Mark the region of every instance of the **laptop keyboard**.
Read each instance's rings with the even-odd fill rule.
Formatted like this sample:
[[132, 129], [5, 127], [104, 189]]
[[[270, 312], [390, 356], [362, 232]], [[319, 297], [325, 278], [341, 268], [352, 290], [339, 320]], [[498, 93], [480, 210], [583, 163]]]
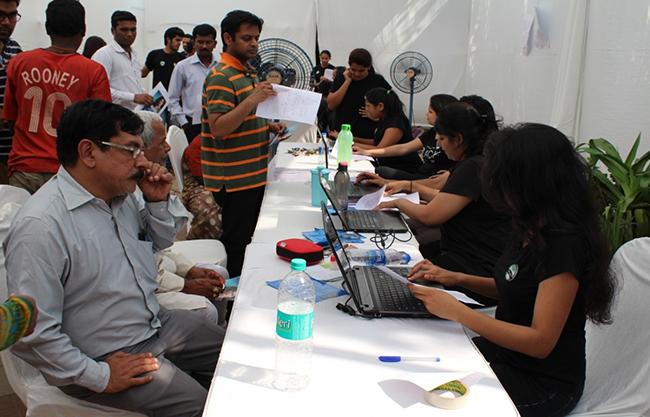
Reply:
[[372, 184], [368, 184], [356, 185], [350, 181], [348, 191], [348, 197], [355, 198], [359, 198], [368, 193], [377, 191], [381, 188]]
[[361, 188], [361, 187], [355, 185], [351, 182], [352, 183], [349, 183], [348, 193], [348, 197], [362, 197], [364, 193], [363, 192]]
[[[377, 268], [370, 268], [373, 279], [384, 311], [413, 312], [427, 311], [423, 303], [412, 294], [406, 285], [392, 278]], [[411, 268], [405, 267], [390, 268], [400, 275], [406, 277]]]
[[377, 212], [361, 210], [348, 210], [346, 215], [347, 217], [348, 223], [352, 224], [356, 227], [369, 228], [381, 228], [383, 224], [380, 219]]

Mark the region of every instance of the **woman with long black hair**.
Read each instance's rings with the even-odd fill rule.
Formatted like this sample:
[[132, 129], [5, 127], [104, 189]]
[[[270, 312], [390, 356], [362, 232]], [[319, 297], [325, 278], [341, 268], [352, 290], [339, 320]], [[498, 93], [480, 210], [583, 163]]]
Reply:
[[585, 377], [585, 322], [587, 317], [595, 323], [610, 323], [610, 307], [617, 283], [608, 267], [611, 256], [600, 228], [599, 216], [590, 187], [588, 166], [561, 132], [551, 127], [537, 124], [526, 124], [493, 133], [485, 147], [485, 161], [481, 172], [484, 196], [495, 207], [511, 216], [515, 231], [494, 269], [493, 279], [448, 271], [428, 261], [421, 262], [414, 267], [411, 275], [448, 285], [457, 285], [499, 299], [495, 319], [468, 308], [446, 293], [431, 288], [409, 285], [416, 297], [422, 299], [433, 314], [460, 323], [482, 336], [473, 339], [523, 416], [564, 416], [574, 408], [582, 394]]
[[[405, 199], [382, 202], [375, 209], [397, 208], [411, 219], [428, 226], [440, 226], [441, 241], [439, 251], [422, 253], [435, 264], [445, 269], [483, 277], [487, 281], [491, 281], [493, 270], [512, 232], [512, 226], [508, 215], [495, 210], [482, 195], [480, 173], [484, 158], [483, 153], [484, 144], [489, 134], [497, 129], [497, 121], [484, 117], [473, 107], [466, 103], [453, 103], [442, 108], [434, 124], [437, 142], [450, 159], [458, 162], [449, 170], [449, 177], [440, 191], [414, 182], [404, 181], [394, 182], [407, 191], [419, 191], [421, 199], [429, 201], [428, 205], [414, 204]], [[468, 289], [459, 289], [480, 303], [486, 305], [495, 305], [497, 300]]]

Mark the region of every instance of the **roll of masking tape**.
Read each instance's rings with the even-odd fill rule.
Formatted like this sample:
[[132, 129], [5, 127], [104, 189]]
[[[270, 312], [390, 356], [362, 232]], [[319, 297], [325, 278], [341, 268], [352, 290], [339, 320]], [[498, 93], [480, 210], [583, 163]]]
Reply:
[[459, 409], [465, 407], [468, 401], [470, 390], [463, 382], [457, 380], [453, 380], [438, 386], [431, 390], [430, 390], [425, 393], [425, 400], [430, 404], [436, 407], [450, 410]]
[[480, 372], [476, 372], [459, 379], [450, 381], [440, 385], [430, 390], [425, 392], [425, 400], [430, 404], [436, 407], [443, 409], [453, 410], [462, 408], [466, 406], [468, 402], [470, 391], [469, 387], [475, 384], [486, 375]]

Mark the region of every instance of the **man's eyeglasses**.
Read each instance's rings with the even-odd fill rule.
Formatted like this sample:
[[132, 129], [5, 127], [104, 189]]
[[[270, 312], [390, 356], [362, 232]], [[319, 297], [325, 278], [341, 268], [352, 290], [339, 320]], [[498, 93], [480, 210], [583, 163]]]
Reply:
[[11, 22], [16, 22], [20, 21], [21, 17], [21, 15], [17, 12], [6, 13], [2, 11], [0, 11], [0, 22], [2, 22], [6, 19], [7, 19]]
[[132, 153], [132, 157], [134, 160], [137, 159], [139, 155], [143, 154], [144, 151], [140, 148], [130, 147], [113, 143], [104, 141], [92, 141], [95, 143], [103, 145], [120, 149], [128, 151]]

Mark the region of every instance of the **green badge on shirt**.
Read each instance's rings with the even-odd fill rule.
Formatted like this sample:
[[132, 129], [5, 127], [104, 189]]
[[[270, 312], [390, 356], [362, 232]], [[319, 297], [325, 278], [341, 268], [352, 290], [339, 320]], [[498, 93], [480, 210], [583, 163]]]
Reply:
[[508, 269], [506, 272], [505, 277], [506, 281], [510, 282], [511, 281], [516, 277], [518, 273], [518, 269], [519, 269], [517, 264], [512, 264]]

